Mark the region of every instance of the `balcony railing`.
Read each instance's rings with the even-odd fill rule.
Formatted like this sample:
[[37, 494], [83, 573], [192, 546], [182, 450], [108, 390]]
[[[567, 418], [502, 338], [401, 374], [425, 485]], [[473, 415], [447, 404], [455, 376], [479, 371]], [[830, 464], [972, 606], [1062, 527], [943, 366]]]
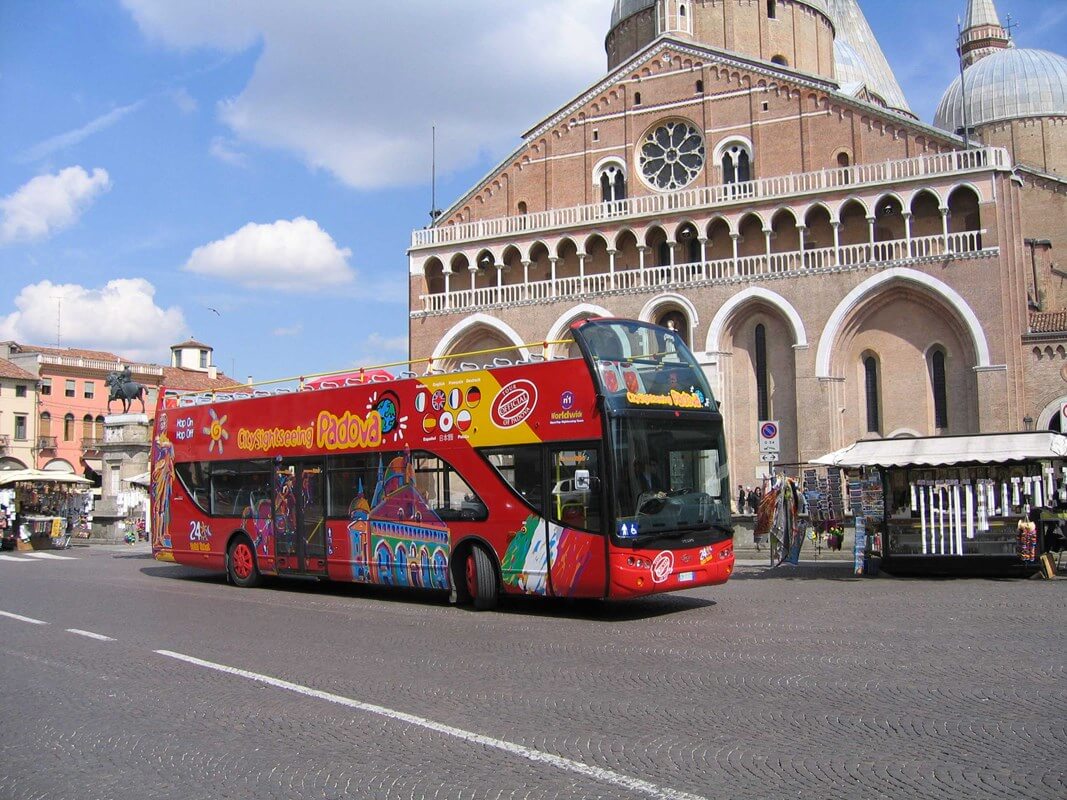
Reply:
[[[115, 361], [39, 353], [38, 355], [39, 363], [73, 368], [83, 370], [94, 370], [106, 372], [119, 371], [126, 364]], [[134, 365], [130, 364], [131, 372], [136, 374], [161, 377], [163, 373], [163, 367], [151, 365]]]
[[99, 451], [104, 440], [103, 438], [91, 437], [84, 437], [82, 440], [81, 445], [83, 452]]
[[57, 437], [53, 436], [39, 436], [37, 440], [37, 449], [41, 451], [48, 450], [55, 450], [57, 447]]
[[446, 293], [423, 295], [423, 312], [413, 312], [412, 316], [447, 313], [479, 307], [499, 307], [528, 304], [601, 294], [658, 291], [665, 289], [750, 281], [778, 277], [796, 276], [930, 259], [995, 254], [998, 248], [983, 248], [983, 230], [881, 242], [867, 243], [789, 252], [754, 255], [710, 261], [620, 270], [614, 272], [563, 277], [553, 280], [456, 290]]
[[994, 169], [1011, 169], [1011, 160], [1006, 149], [997, 146], [961, 151], [766, 178], [743, 183], [723, 184], [668, 193], [634, 197], [620, 201], [592, 204], [459, 224], [439, 226], [413, 231], [411, 247], [415, 248], [532, 233], [540, 231], [617, 221], [628, 218], [775, 199], [903, 181]]

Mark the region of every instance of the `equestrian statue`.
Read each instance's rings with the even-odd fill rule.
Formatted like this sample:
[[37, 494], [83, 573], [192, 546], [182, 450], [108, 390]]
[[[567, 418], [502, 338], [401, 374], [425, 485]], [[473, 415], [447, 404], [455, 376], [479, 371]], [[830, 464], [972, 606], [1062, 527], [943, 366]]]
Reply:
[[139, 400], [142, 407], [142, 413], [145, 413], [145, 405], [144, 398], [147, 390], [143, 385], [133, 380], [131, 368], [127, 365], [119, 372], [110, 372], [106, 377], [106, 383], [109, 388], [108, 410], [110, 414], [111, 403], [116, 400], [121, 400], [123, 407], [122, 413], [128, 413], [133, 400]]

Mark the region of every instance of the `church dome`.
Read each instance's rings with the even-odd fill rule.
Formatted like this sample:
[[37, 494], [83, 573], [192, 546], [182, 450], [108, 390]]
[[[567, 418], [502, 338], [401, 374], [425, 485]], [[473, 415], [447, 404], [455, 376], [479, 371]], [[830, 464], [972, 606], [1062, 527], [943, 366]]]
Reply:
[[[964, 74], [967, 96], [967, 125], [974, 127], [997, 121], [1033, 117], [1067, 115], [1067, 58], [1045, 50], [1008, 48], [990, 54], [966, 68]], [[957, 77], [946, 91], [935, 114], [934, 126], [951, 132], [962, 132], [964, 125], [964, 106], [961, 78]]]

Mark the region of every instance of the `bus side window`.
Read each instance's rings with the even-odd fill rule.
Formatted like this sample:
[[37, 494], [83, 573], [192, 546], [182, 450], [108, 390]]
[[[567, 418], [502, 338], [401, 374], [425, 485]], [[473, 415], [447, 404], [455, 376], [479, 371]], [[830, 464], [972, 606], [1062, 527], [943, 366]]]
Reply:
[[415, 488], [442, 521], [464, 520], [469, 521], [483, 521], [488, 518], [488, 509], [468, 483], [452, 466], [435, 455], [424, 452], [417, 452], [413, 457], [415, 480]]
[[543, 513], [544, 503], [544, 481], [542, 455], [543, 451], [541, 445], [522, 445], [518, 446], [485, 449], [481, 452], [502, 478], [522, 499], [539, 513]]
[[350, 519], [354, 511], [365, 503], [369, 507], [375, 493], [379, 465], [389, 463], [396, 454], [378, 452], [334, 457], [328, 460], [328, 516], [332, 518]]
[[176, 471], [189, 496], [198, 508], [205, 513], [209, 513], [209, 490], [210, 462], [188, 462], [176, 464]]

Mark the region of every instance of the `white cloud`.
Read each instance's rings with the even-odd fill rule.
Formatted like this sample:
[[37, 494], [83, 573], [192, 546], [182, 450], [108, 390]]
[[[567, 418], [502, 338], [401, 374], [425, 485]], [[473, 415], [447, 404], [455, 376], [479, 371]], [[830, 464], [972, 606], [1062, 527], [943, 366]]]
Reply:
[[0, 319], [0, 338], [35, 343], [54, 343], [59, 320], [62, 346], [106, 350], [140, 361], [159, 361], [167, 359], [169, 346], [184, 338], [186, 325], [182, 312], [177, 306], [165, 309], [155, 303], [155, 287], [143, 278], [110, 280], [103, 288], [95, 289], [73, 284], [56, 284], [46, 280], [23, 288], [14, 299], [16, 311]]
[[185, 0], [122, 0], [146, 36], [178, 48], [208, 47], [231, 52], [262, 44], [252, 78], [239, 94], [219, 105], [220, 115], [236, 134], [256, 144], [294, 151], [311, 167], [328, 170], [350, 186], [367, 188], [429, 182], [431, 125], [437, 124], [438, 166], [442, 173], [467, 167], [486, 154], [502, 156], [519, 142], [519, 136], [570, 96], [605, 73], [606, 57], [596, 43], [604, 39], [611, 7], [609, 0], [544, 0], [529, 5], [486, 0], [443, 3], [438, 0], [409, 0], [393, 3], [337, 3], [316, 5], [315, 14], [288, 0]]
[[243, 167], [247, 166], [247, 158], [245, 154], [233, 148], [233, 143], [222, 137], [214, 137], [211, 143], [209, 150], [210, 154], [217, 159], [223, 162], [234, 166]]
[[170, 92], [170, 97], [178, 109], [184, 114], [190, 114], [194, 112], [198, 109], [199, 105], [196, 99], [184, 87], [180, 87]]
[[[354, 355], [352, 365], [363, 367], [386, 364], [394, 364], [407, 358], [408, 350], [408, 339], [406, 335], [400, 336], [387, 336], [375, 331], [370, 334], [358, 347]], [[400, 368], [394, 368], [393, 372], [397, 372]]]
[[35, 145], [20, 155], [17, 160], [21, 162], [36, 161], [58, 151], [77, 144], [94, 134], [111, 127], [132, 112], [140, 108], [144, 101], [138, 101], [131, 104], [114, 109], [92, 120], [79, 128], [51, 137]]
[[43, 238], [56, 231], [74, 224], [96, 197], [111, 187], [109, 174], [102, 168], [95, 168], [91, 175], [79, 166], [66, 168], [55, 174], [40, 175], [32, 179], [10, 195], [0, 199], [0, 243]]
[[292, 326], [275, 328], [273, 331], [273, 335], [280, 337], [288, 337], [300, 335], [303, 331], [303, 323], [298, 323]]
[[252, 288], [265, 288], [286, 291], [311, 291], [352, 282], [354, 274], [347, 261], [352, 252], [347, 248], [339, 248], [332, 238], [313, 220], [299, 217], [291, 221], [279, 220], [270, 224], [249, 223], [231, 235], [195, 249], [183, 268], [189, 271], [231, 281]]

